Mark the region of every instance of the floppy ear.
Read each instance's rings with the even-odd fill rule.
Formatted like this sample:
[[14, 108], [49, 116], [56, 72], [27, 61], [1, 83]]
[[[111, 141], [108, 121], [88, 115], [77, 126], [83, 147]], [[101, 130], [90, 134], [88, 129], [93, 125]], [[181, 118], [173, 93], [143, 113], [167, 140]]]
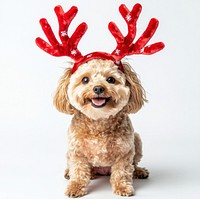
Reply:
[[74, 114], [74, 110], [69, 101], [68, 95], [67, 92], [70, 78], [71, 74], [71, 68], [67, 68], [65, 71], [64, 75], [60, 78], [59, 84], [56, 91], [54, 98], [54, 104], [57, 109], [61, 112], [68, 114]]
[[130, 96], [129, 101], [126, 107], [125, 106], [125, 110], [128, 114], [131, 113], [135, 113], [143, 106], [144, 102], [147, 102], [146, 98], [146, 94], [144, 89], [141, 84], [140, 80], [138, 79], [137, 75], [128, 63], [123, 63], [123, 66], [126, 79], [126, 83], [127, 85], [130, 89]]

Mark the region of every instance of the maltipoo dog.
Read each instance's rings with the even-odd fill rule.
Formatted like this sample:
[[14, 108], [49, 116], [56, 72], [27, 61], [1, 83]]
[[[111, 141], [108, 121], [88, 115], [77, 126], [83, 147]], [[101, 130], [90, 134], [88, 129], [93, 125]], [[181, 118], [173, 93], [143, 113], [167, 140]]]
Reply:
[[68, 131], [69, 141], [69, 149], [67, 155], [68, 166], [65, 177], [70, 176], [69, 184], [65, 194], [72, 197], [84, 196], [87, 192], [87, 187], [92, 177], [96, 174], [110, 174], [110, 180], [115, 194], [126, 196], [134, 195], [133, 181], [133, 177], [138, 178], [147, 178], [149, 173], [146, 169], [137, 167], [138, 163], [142, 157], [142, 145], [139, 134], [135, 133], [128, 114], [137, 112], [142, 106], [146, 100], [144, 91], [136, 74], [127, 63], [123, 65], [124, 72], [121, 72], [115, 64], [111, 60], [94, 59], [79, 67], [75, 74], [72, 75], [71, 68], [66, 69], [65, 73], [61, 78], [54, 100], [55, 105], [59, 111], [69, 114], [73, 114], [72, 121]]
[[129, 196], [134, 195], [133, 178], [147, 178], [149, 174], [147, 169], [138, 167], [138, 164], [142, 157], [142, 145], [140, 137], [134, 130], [128, 115], [132, 113], [136, 113], [143, 105], [146, 100], [145, 92], [136, 74], [129, 64], [121, 61], [123, 57], [135, 54], [152, 54], [157, 52], [164, 48], [164, 44], [161, 42], [146, 46], [158, 27], [158, 20], [154, 18], [151, 19], [146, 29], [134, 44], [133, 41], [136, 34], [136, 23], [142, 8], [140, 4], [136, 4], [131, 11], [123, 4], [118, 8], [128, 27], [128, 34], [124, 37], [114, 22], [110, 22], [108, 26], [117, 43], [117, 47], [111, 54], [103, 52], [94, 52], [83, 56], [77, 47], [81, 38], [87, 30], [87, 24], [83, 23], [79, 25], [70, 38], [68, 34], [68, 29], [71, 22], [79, 10], [74, 6], [65, 13], [61, 6], [56, 6], [55, 9], [59, 24], [59, 35], [61, 43], [58, 42], [51, 28], [46, 19], [41, 19], [40, 23], [44, 32], [48, 39], [49, 43], [40, 38], [36, 38], [37, 45], [46, 52], [54, 56], [68, 56], [74, 60], [71, 66], [65, 72], [61, 79], [54, 98], [54, 104], [59, 111], [73, 116], [68, 132], [69, 140], [69, 146], [67, 156], [67, 167], [65, 177], [70, 178], [66, 193], [68, 197], [79, 197], [87, 194], [87, 187], [91, 179], [97, 174], [106, 175], [110, 175], [110, 181], [115, 194], [123, 196]]

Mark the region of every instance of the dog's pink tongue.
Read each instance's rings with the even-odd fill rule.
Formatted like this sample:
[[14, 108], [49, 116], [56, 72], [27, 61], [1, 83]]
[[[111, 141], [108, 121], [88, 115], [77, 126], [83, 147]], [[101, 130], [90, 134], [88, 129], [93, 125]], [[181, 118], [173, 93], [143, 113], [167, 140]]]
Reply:
[[92, 103], [97, 106], [102, 106], [106, 101], [107, 100], [103, 99], [94, 98], [93, 100], [92, 98]]

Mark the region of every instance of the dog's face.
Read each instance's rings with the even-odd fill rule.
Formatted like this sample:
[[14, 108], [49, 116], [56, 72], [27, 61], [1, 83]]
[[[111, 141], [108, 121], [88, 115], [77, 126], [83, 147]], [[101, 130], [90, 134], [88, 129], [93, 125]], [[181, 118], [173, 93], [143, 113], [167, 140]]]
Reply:
[[58, 88], [56, 93], [54, 101], [56, 106], [60, 111], [68, 113], [73, 114], [74, 109], [78, 110], [84, 114], [88, 117], [95, 120], [102, 118], [107, 118], [110, 116], [115, 116], [120, 110], [125, 109], [127, 113], [135, 112], [142, 106], [145, 99], [144, 96], [144, 92], [136, 75], [129, 67], [124, 67], [124, 73], [120, 71], [116, 65], [112, 61], [108, 60], [97, 59], [93, 59], [79, 67], [75, 73], [71, 75], [70, 70], [67, 70], [61, 80]]
[[86, 63], [79, 67], [77, 71], [71, 76], [68, 88], [68, 94], [69, 100], [72, 106], [90, 118], [95, 119], [103, 118], [107, 118], [111, 115], [115, 115], [128, 103], [130, 95], [130, 90], [128, 86], [126, 86], [126, 81], [125, 76], [122, 72], [118, 70], [116, 65], [112, 61], [106, 60], [95, 59]]

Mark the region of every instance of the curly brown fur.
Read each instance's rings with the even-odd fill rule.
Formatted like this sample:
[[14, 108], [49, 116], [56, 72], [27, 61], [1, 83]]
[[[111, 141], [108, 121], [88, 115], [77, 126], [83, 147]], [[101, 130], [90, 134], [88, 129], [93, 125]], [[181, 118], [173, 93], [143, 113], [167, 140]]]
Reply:
[[[135, 133], [130, 120], [127, 114], [137, 112], [142, 106], [146, 100], [145, 96], [145, 92], [136, 74], [128, 64], [124, 64], [124, 73], [118, 70], [117, 66], [113, 62], [108, 60], [95, 59], [86, 63], [79, 67], [75, 74], [71, 75], [71, 68], [67, 69], [61, 78], [54, 100], [55, 105], [59, 111], [69, 114], [74, 114], [68, 131], [69, 143], [69, 148], [67, 154], [68, 167], [66, 170], [65, 177], [70, 178], [68, 187], [65, 194], [70, 197], [79, 197], [87, 194], [87, 186], [96, 173], [110, 175], [110, 180], [114, 193], [123, 196], [130, 196], [134, 195], [133, 178], [148, 178], [148, 171], [137, 166], [142, 157], [142, 144], [139, 135]], [[97, 86], [103, 88], [97, 93], [94, 88]], [[115, 78], [110, 83], [110, 77]]]

